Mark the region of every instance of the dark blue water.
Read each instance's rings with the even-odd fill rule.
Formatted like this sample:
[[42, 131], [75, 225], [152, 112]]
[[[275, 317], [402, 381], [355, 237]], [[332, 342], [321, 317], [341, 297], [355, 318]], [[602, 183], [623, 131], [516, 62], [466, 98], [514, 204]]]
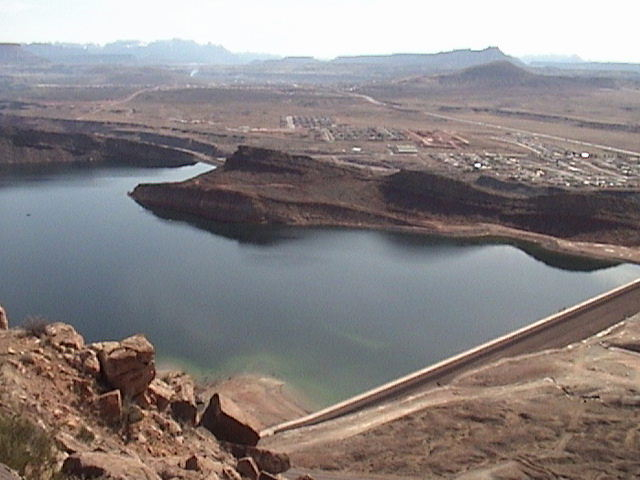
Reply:
[[[640, 276], [639, 267], [624, 265], [592, 271], [569, 271], [551, 266], [509, 245], [468, 245], [413, 236], [366, 231], [240, 227], [163, 219], [141, 208], [125, 194], [138, 183], [184, 179], [209, 169], [203, 165], [178, 169], [133, 169], [72, 170], [40, 175], [5, 175], [0, 178], [0, 299], [15, 324], [32, 314], [71, 323], [91, 341], [119, 338], [144, 331], [157, 347], [160, 362], [177, 364], [197, 373], [216, 375], [250, 371], [276, 375], [303, 389], [320, 404], [340, 399], [434, 362]], [[592, 265], [557, 257], [546, 262], [589, 269]]]

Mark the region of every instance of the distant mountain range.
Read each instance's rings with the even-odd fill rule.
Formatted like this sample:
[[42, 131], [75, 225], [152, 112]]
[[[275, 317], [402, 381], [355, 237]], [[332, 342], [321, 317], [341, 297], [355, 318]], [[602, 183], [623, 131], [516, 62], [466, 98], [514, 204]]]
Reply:
[[0, 43], [0, 64], [16, 64], [29, 65], [43, 63], [47, 62], [42, 58], [37, 56], [27, 50], [19, 44], [13, 43]]
[[350, 82], [446, 73], [496, 62], [506, 62], [521, 67], [527, 66], [550, 71], [561, 70], [576, 72], [615, 72], [619, 74], [640, 74], [640, 64], [586, 62], [574, 55], [563, 56], [553, 55], [527, 56], [520, 59], [505, 54], [497, 47], [490, 47], [480, 50], [463, 49], [446, 52], [421, 54], [409, 53], [382, 55], [341, 56], [332, 60], [324, 61], [309, 57], [279, 57], [274, 55], [253, 53], [234, 53], [219, 45], [198, 43], [190, 40], [174, 39], [146, 42], [122, 40], [103, 45], [64, 43], [34, 43], [28, 44], [0, 43], [0, 64], [11, 64], [33, 66], [50, 64], [69, 65], [113, 65], [134, 66], [163, 65], [186, 65], [190, 64], [232, 66], [240, 67], [247, 78], [270, 76], [274, 81], [284, 75], [303, 81], [312, 81], [316, 77]]
[[233, 53], [219, 45], [209, 44], [200, 44], [188, 40], [174, 39], [144, 43], [137, 41], [118, 41], [104, 45], [90, 44], [58, 43], [0, 44], [0, 63], [26, 63], [49, 62], [57, 64], [88, 64], [160, 65], [183, 64], [240, 65], [265, 61], [265, 66], [294, 68], [306, 64], [343, 66], [361, 69], [369, 67], [388, 69], [439, 71], [454, 70], [495, 61], [507, 60], [519, 65], [520, 60], [506, 55], [495, 46], [482, 50], [460, 50], [430, 54], [397, 54], [385, 55], [341, 56], [329, 61], [319, 61], [312, 57], [288, 57], [282, 58], [267, 54], [245, 53]]
[[61, 64], [121, 64], [144, 65], [188, 64], [204, 64], [237, 65], [245, 64], [255, 61], [278, 58], [269, 54], [246, 53], [233, 53], [219, 45], [210, 44], [199, 44], [193, 41], [177, 39], [144, 43], [137, 41], [118, 41], [104, 45], [63, 43], [39, 43], [25, 44], [21, 46], [23, 51], [50, 62]]
[[427, 65], [431, 68], [437, 70], [454, 70], [497, 61], [509, 61], [513, 63], [520, 64], [521, 62], [517, 59], [504, 54], [498, 47], [489, 47], [482, 50], [465, 49], [429, 54], [403, 54], [381, 55], [349, 56], [336, 57], [331, 63], [344, 64], [356, 64], [383, 65], [396, 67], [419, 66]]
[[504, 61], [519, 65], [525, 65], [516, 58], [506, 55], [498, 47], [491, 47], [481, 50], [472, 50], [468, 49], [429, 54], [402, 54], [351, 56], [342, 56], [324, 62], [311, 57], [292, 57], [255, 63], [244, 73], [254, 75], [250, 78], [268, 77], [274, 80], [285, 78], [306, 82], [320, 81], [329, 79], [334, 82], [353, 83], [384, 81], [394, 78], [445, 73], [498, 61]]

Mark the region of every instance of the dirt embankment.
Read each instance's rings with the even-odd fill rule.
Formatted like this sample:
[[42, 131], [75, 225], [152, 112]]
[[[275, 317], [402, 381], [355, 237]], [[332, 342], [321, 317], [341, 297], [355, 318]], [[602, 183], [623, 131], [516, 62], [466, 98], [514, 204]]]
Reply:
[[181, 183], [139, 185], [132, 193], [133, 198], [145, 207], [195, 215], [216, 221], [265, 224], [328, 225], [370, 228], [394, 228], [429, 233], [473, 237], [496, 237], [520, 240], [556, 251], [594, 257], [640, 262], [640, 192], [622, 191], [574, 191], [531, 187], [514, 189], [492, 186], [491, 182], [458, 180], [422, 171], [402, 171], [389, 175], [259, 148], [240, 147], [222, 168]]
[[51, 132], [34, 129], [0, 126], [0, 166], [25, 166], [71, 164], [121, 164], [151, 167], [175, 167], [195, 164], [197, 160], [188, 152], [161, 145], [122, 138], [117, 138], [91, 134], [72, 132]]

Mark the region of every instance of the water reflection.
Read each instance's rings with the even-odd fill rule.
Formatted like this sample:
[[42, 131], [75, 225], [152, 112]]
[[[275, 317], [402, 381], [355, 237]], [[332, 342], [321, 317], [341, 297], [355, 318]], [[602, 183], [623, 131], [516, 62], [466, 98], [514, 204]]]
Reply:
[[[610, 268], [619, 265], [619, 262], [595, 259], [574, 255], [561, 254], [547, 250], [537, 245], [523, 241], [500, 239], [466, 239], [388, 230], [389, 231], [372, 231], [371, 235], [378, 235], [405, 254], [413, 253], [417, 255], [423, 255], [425, 251], [436, 247], [441, 251], [463, 247], [493, 244], [511, 245], [525, 252], [530, 256], [551, 267], [570, 271], [587, 272]], [[173, 211], [155, 208], [151, 208], [150, 211], [159, 218], [166, 220], [185, 223], [213, 234], [234, 240], [242, 244], [269, 246], [292, 241], [303, 241], [310, 236], [317, 235], [318, 228], [236, 224], [225, 224]], [[325, 231], [340, 231], [345, 229], [324, 227]]]

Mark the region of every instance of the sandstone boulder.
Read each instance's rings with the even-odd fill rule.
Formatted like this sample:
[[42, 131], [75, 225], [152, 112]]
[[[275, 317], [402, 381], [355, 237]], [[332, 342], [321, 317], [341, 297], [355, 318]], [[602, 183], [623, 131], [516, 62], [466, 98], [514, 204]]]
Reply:
[[4, 309], [0, 304], [0, 330], [7, 330], [9, 327], [8, 318]]
[[200, 424], [211, 432], [219, 440], [245, 445], [255, 446], [259, 440], [259, 427], [257, 422], [242, 411], [232, 400], [217, 393], [212, 396], [212, 397], [201, 419]]
[[267, 472], [261, 471], [259, 475], [258, 480], [278, 480], [278, 477], [274, 475]]
[[117, 342], [105, 342], [93, 345], [92, 348], [97, 351], [102, 373], [106, 381], [113, 387], [119, 389], [125, 398], [133, 398], [143, 393], [155, 377], [155, 366], [154, 359], [155, 351], [153, 345], [142, 335], [136, 335]]
[[241, 476], [250, 480], [257, 480], [259, 475], [259, 469], [256, 464], [253, 458], [249, 457], [244, 457], [239, 459], [237, 463], [236, 469]]
[[122, 418], [122, 400], [120, 390], [114, 390], [112, 391], [96, 397], [94, 404], [102, 418], [108, 423], [114, 423], [118, 421]]
[[288, 454], [276, 452], [270, 450], [247, 445], [233, 444], [228, 444], [226, 447], [234, 457], [239, 459], [249, 457], [253, 459], [257, 466], [258, 470], [274, 474], [284, 473], [291, 468], [290, 460]]
[[87, 479], [99, 477], [107, 477], [112, 480], [160, 480], [160, 477], [152, 470], [137, 459], [120, 455], [97, 452], [86, 452], [84, 453], [77, 453], [70, 456], [64, 461], [62, 468], [63, 473], [69, 475]]
[[156, 378], [149, 384], [148, 391], [151, 403], [155, 405], [160, 412], [164, 411], [169, 405], [174, 392], [169, 385], [162, 380]]
[[163, 376], [163, 380], [168, 384], [172, 391], [170, 402], [171, 411], [174, 418], [189, 425], [195, 425], [197, 418], [197, 408], [195, 394], [195, 386], [192, 378], [181, 372], [170, 372]]
[[149, 459], [149, 464], [163, 480], [217, 480], [225, 478], [234, 479], [225, 474], [226, 465], [205, 455], [199, 454], [187, 457], [181, 456], [173, 456], [157, 457]]
[[100, 364], [97, 355], [95, 351], [88, 348], [84, 348], [77, 353], [74, 360], [74, 366], [79, 370], [89, 374], [95, 377], [100, 373]]
[[85, 343], [83, 338], [71, 325], [59, 322], [46, 325], [45, 332], [48, 338], [48, 342], [57, 350], [62, 352], [68, 350], [79, 350], [83, 348]]

